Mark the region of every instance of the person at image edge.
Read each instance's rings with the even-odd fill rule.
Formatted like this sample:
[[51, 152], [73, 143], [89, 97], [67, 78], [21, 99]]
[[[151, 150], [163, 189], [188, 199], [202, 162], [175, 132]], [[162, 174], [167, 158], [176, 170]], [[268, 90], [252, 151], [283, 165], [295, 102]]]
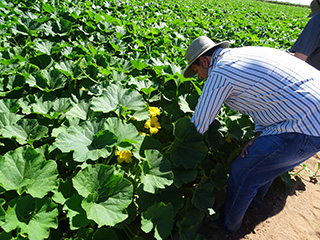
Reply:
[[252, 46], [235, 48], [229, 48], [229, 41], [224, 41], [216, 44], [209, 38], [204, 35], [194, 40], [187, 49], [185, 55], [188, 65], [184, 72], [184, 77], [191, 77], [195, 75], [206, 80], [191, 120], [199, 133], [204, 134], [219, 113], [223, 103], [232, 109], [248, 115], [254, 120], [256, 136], [244, 147], [239, 157], [233, 162], [228, 180], [226, 201], [219, 222], [222, 227], [231, 232], [237, 231], [240, 227], [245, 213], [249, 205], [259, 205], [273, 181], [276, 177], [298, 165], [311, 157], [320, 150], [320, 71], [303, 61], [283, 51], [267, 47], [256, 47]]
[[320, 70], [320, 0], [313, 0], [310, 5], [311, 9], [311, 12], [308, 17], [312, 17], [308, 22], [298, 38], [294, 44], [289, 50], [290, 53], [302, 60], [308, 63], [319, 70]]

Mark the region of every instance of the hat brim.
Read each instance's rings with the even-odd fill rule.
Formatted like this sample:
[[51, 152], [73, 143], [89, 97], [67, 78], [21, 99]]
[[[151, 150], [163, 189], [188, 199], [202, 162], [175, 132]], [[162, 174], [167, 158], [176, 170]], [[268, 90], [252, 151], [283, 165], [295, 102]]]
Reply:
[[[191, 65], [198, 59], [194, 59], [193, 61], [189, 63], [189, 64], [185, 70], [183, 75], [185, 78], [189, 78], [197, 74], [196, 73], [196, 72], [192, 70]], [[209, 48], [205, 49], [204, 50], [204, 51], [199, 53], [199, 57], [205, 53], [206, 52], [213, 48], [217, 47], [228, 48], [230, 44], [230, 42], [228, 41], [225, 41], [218, 43]]]

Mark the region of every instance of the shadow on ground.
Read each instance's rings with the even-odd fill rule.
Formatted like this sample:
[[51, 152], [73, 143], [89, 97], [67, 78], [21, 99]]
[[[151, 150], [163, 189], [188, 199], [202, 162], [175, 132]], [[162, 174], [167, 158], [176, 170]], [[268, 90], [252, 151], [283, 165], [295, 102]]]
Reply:
[[277, 178], [272, 185], [267, 194], [262, 204], [258, 207], [250, 207], [247, 211], [242, 225], [239, 231], [235, 233], [229, 233], [221, 229], [217, 229], [215, 224], [210, 225], [210, 223], [207, 223], [199, 229], [199, 233], [203, 235], [206, 239], [211, 240], [237, 240], [242, 238], [246, 235], [250, 233], [254, 233], [254, 229], [258, 224], [279, 213], [284, 208], [288, 196], [295, 195], [297, 191], [305, 191], [305, 185], [300, 178], [296, 178], [296, 182], [291, 186], [285, 183], [279, 178]]

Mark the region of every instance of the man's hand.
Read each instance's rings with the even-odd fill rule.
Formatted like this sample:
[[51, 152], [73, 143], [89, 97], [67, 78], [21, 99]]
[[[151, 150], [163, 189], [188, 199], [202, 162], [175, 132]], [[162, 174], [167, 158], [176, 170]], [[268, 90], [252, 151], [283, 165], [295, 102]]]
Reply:
[[242, 151], [241, 155], [243, 159], [245, 156], [245, 155], [249, 154], [248, 149], [251, 145], [252, 146], [259, 136], [260, 136], [261, 132], [256, 132], [255, 137], [250, 140], [245, 146], [242, 150]]

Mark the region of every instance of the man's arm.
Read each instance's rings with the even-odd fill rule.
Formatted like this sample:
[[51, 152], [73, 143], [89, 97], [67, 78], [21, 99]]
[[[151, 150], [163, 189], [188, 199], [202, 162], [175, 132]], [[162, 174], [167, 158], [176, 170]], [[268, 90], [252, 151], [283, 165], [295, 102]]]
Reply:
[[306, 61], [308, 57], [308, 56], [302, 53], [298, 52], [294, 52], [293, 56], [294, 56], [304, 61]]

